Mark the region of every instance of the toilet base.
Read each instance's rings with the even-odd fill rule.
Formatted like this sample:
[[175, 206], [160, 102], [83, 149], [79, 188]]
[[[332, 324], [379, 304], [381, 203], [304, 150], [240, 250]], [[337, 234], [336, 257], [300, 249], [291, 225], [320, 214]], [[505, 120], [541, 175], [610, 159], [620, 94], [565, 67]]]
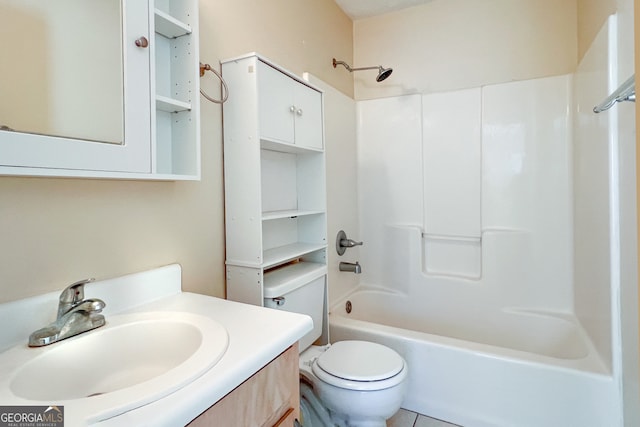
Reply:
[[386, 427], [386, 419], [381, 417], [355, 419], [335, 413], [328, 409], [320, 399], [313, 391], [308, 379], [301, 375], [300, 386], [301, 418], [301, 427]]
[[404, 382], [392, 388], [370, 392], [347, 391], [318, 381], [314, 386], [314, 393], [330, 415], [333, 423], [339, 427], [385, 427], [387, 419], [393, 416], [401, 406], [404, 387]]
[[300, 354], [300, 383], [301, 399], [305, 399], [313, 410], [309, 409], [309, 418], [320, 418], [314, 424], [303, 424], [304, 427], [317, 427], [318, 421], [320, 427], [386, 427], [386, 420], [395, 414], [401, 405], [407, 382], [403, 380], [391, 387], [380, 389], [362, 391], [337, 387], [319, 379], [313, 372], [312, 366], [316, 358], [323, 354], [331, 345], [325, 346], [311, 346]]
[[301, 427], [332, 427], [336, 424], [331, 419], [328, 411], [314, 394], [310, 386], [301, 378], [300, 385]]

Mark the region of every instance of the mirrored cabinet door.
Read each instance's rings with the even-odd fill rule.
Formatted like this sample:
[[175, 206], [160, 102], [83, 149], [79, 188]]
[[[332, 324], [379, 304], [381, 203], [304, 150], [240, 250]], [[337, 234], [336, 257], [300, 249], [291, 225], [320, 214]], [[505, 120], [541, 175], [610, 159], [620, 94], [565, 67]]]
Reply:
[[[198, 33], [198, 0], [48, 0], [0, 0], [0, 32], [4, 57], [0, 67], [0, 175], [125, 178], [130, 179], [200, 179]], [[174, 82], [189, 81], [180, 97], [158, 96], [156, 81], [156, 74], [163, 80], [166, 68]], [[159, 35], [167, 26], [166, 22], [189, 29], [180, 34]], [[173, 63], [166, 61], [169, 46], [179, 53]], [[166, 107], [166, 100], [175, 104]], [[16, 44], [17, 38], [25, 40]]]

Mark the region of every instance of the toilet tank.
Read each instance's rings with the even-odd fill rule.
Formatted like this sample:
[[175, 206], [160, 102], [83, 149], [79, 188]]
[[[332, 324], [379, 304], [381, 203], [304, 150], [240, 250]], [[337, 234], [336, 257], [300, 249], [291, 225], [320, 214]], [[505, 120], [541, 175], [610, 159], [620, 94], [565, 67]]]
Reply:
[[[264, 277], [264, 306], [275, 309], [309, 315], [313, 321], [313, 329], [300, 339], [299, 345], [300, 351], [306, 349], [322, 334], [325, 291], [326, 265], [324, 269], [318, 268], [305, 274], [294, 275], [290, 280], [282, 276], [290, 274], [290, 271], [278, 270], [266, 273]], [[311, 263], [300, 263], [298, 270], [310, 269], [314, 266], [303, 265]]]

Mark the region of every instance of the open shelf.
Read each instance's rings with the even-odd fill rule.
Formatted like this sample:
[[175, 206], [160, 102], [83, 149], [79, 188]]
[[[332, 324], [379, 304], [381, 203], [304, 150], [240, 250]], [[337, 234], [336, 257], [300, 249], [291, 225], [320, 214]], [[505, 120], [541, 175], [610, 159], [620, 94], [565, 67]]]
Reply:
[[326, 248], [327, 244], [317, 244], [296, 242], [298, 243], [295, 243], [270, 249], [264, 251], [263, 256], [263, 268], [266, 269], [295, 259], [307, 254]]
[[262, 150], [263, 149], [280, 152], [299, 154], [302, 153], [321, 153], [325, 151], [322, 149], [314, 148], [276, 141], [265, 139], [264, 138], [260, 140]]
[[153, 26], [154, 32], [150, 43], [154, 66], [152, 70], [155, 112], [152, 122], [152, 135], [156, 142], [154, 170], [158, 173], [172, 175], [200, 176], [200, 142], [199, 119], [200, 114], [198, 45], [198, 0], [155, 0], [153, 4]]
[[289, 218], [293, 218], [297, 217], [322, 214], [326, 212], [319, 210], [281, 210], [283, 211], [278, 211], [262, 212], [262, 220], [265, 221], [278, 219]]
[[191, 34], [192, 31], [191, 26], [178, 20], [170, 15], [158, 9], [154, 9], [155, 21], [155, 31], [162, 36], [169, 38], [176, 38], [184, 35]]
[[191, 111], [191, 103], [181, 101], [160, 95], [156, 95], [156, 107], [158, 110], [167, 112], [171, 113], [183, 111]]
[[292, 291], [326, 274], [327, 270], [326, 264], [311, 262], [297, 262], [279, 267], [264, 273], [264, 297], [267, 298], [277, 297]]

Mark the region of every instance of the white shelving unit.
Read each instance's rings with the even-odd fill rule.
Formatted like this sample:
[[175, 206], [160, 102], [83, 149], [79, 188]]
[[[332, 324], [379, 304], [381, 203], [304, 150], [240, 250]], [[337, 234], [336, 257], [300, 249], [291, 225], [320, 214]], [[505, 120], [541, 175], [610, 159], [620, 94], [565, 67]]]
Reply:
[[327, 264], [326, 198], [323, 111], [323, 95], [320, 90], [256, 53], [222, 61], [222, 70], [230, 92], [234, 94], [224, 105], [224, 140], [227, 292], [228, 299], [264, 306], [264, 298], [319, 280], [326, 282]]
[[151, 43], [153, 59], [152, 75], [151, 79], [155, 102], [155, 110], [152, 115], [152, 137], [155, 141], [155, 152], [154, 173], [177, 176], [199, 178], [200, 173], [199, 89], [198, 0], [154, 0], [153, 5], [152, 25], [154, 30]]

